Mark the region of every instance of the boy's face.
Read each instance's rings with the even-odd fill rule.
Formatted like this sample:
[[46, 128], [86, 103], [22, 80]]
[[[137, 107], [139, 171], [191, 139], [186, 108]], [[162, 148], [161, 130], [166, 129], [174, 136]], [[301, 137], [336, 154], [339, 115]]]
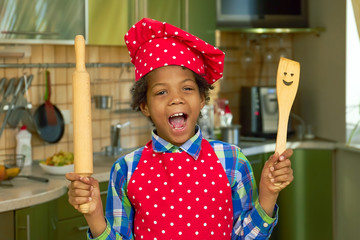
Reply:
[[200, 95], [198, 86], [195, 79], [193, 72], [188, 69], [177, 66], [167, 66], [165, 67], [157, 68], [148, 75], [147, 103], [141, 104], [140, 108], [144, 115], [151, 118], [157, 130], [157, 133], [160, 137], [177, 146], [181, 145], [189, 139], [195, 134], [195, 127], [200, 111], [205, 104], [205, 97]]

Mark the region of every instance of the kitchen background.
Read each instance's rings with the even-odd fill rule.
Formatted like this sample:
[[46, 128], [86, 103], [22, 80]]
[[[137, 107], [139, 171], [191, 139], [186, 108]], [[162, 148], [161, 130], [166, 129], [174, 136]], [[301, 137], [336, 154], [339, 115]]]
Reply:
[[[314, 27], [321, 26], [325, 30], [295, 33], [269, 33], [261, 34], [236, 30], [216, 31], [214, 42], [226, 53], [224, 79], [218, 82], [212, 94], [212, 101], [218, 98], [228, 98], [234, 117], [234, 123], [239, 123], [240, 87], [245, 86], [274, 84], [280, 49], [284, 50], [289, 58], [295, 59], [301, 63], [301, 73], [299, 91], [292, 110], [302, 117], [307, 125], [311, 125], [313, 133], [319, 138], [337, 142], [339, 146], [334, 153], [334, 181], [328, 182], [334, 186], [334, 239], [356, 239], [357, 219], [360, 213], [358, 202], [360, 198], [360, 191], [357, 185], [359, 181], [358, 169], [360, 168], [359, 145], [345, 145], [351, 131], [360, 117], [347, 119], [346, 114], [349, 110], [347, 99], [348, 92], [359, 90], [359, 76], [349, 79], [347, 68], [356, 61], [346, 58], [354, 47], [348, 44], [348, 31], [356, 31], [348, 28], [348, 17], [353, 10], [351, 5], [358, 6], [355, 1], [319, 0], [317, 1], [308, 1], [309, 15], [309, 26]], [[133, 67], [94, 67], [88, 68], [91, 78], [93, 95], [113, 95], [113, 106], [111, 110], [99, 110], [93, 105], [93, 140], [95, 152], [103, 151], [105, 147], [110, 145], [110, 127], [115, 124], [130, 121], [130, 125], [121, 130], [121, 145], [125, 148], [137, 147], [144, 144], [149, 140], [151, 127], [147, 119], [140, 114], [128, 111], [129, 90], [133, 82]], [[24, 67], [14, 68], [0, 67], [0, 77], [19, 78], [25, 74], [34, 74], [34, 79], [29, 90], [30, 99], [35, 110], [43, 101], [45, 89], [44, 70], [50, 71], [52, 87], [51, 101], [61, 110], [66, 119], [65, 132], [60, 141], [55, 144], [46, 143], [35, 134], [32, 139], [33, 159], [44, 159], [58, 151], [72, 151], [72, 124], [71, 113], [72, 101], [71, 84], [74, 68], [49, 68], [39, 67], [28, 68]], [[107, 1], [100, 6], [89, 0], [89, 11], [107, 9], [106, 14], [96, 16], [97, 21], [90, 17], [89, 22], [89, 42], [86, 48], [86, 63], [130, 63], [126, 47], [118, 45], [127, 29], [133, 14], [138, 18], [142, 15], [142, 7], [131, 6], [135, 1]], [[30, 43], [31, 57], [19, 58], [0, 57], [0, 64], [34, 64], [75, 63], [73, 44], [68, 42], [64, 44], [48, 44]], [[0, 154], [14, 154], [16, 145], [15, 136], [18, 130], [7, 126], [0, 138]], [[124, 14], [129, 7], [134, 7], [139, 10]], [[4, 122], [4, 113], [0, 117], [0, 123]], [[113, 26], [115, 30], [103, 26]], [[100, 31], [105, 37], [98, 36]], [[114, 16], [110, 22], [108, 16]]]

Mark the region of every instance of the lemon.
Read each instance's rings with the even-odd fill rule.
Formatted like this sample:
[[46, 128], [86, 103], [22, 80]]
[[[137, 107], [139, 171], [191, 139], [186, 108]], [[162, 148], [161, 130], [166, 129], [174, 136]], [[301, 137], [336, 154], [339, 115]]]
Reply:
[[19, 173], [20, 172], [20, 168], [16, 167], [14, 168], [12, 168], [6, 169], [6, 173], [8, 178], [12, 178], [16, 177]]

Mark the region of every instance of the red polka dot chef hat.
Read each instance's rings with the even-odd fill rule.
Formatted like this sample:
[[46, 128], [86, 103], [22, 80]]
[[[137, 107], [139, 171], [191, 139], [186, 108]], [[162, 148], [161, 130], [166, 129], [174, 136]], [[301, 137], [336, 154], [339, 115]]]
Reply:
[[224, 53], [220, 50], [191, 34], [179, 28], [165, 22], [161, 22], [147, 18], [143, 18], [129, 29], [124, 38], [131, 58], [131, 62], [135, 65], [135, 80], [138, 80], [154, 69], [165, 66], [172, 65], [184, 66], [203, 77], [211, 84], [222, 77], [224, 57]]

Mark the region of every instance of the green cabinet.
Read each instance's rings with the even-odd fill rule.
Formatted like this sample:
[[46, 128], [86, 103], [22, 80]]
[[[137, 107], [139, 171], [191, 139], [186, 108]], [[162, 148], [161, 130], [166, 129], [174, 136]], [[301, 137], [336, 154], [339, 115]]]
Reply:
[[[15, 211], [15, 240], [60, 240], [64, 239], [69, 240], [76, 240], [87, 239], [86, 233], [88, 229], [87, 223], [83, 215], [73, 208], [68, 202], [68, 196], [66, 192], [64, 195], [57, 199], [49, 202], [33, 206]], [[108, 182], [101, 182], [100, 185], [101, 198], [103, 203], [103, 207], [105, 211]]]
[[169, 1], [157, 0], [136, 0], [129, 2], [129, 13], [132, 24], [133, 24], [145, 17], [167, 22], [193, 34], [207, 42], [214, 45], [215, 43], [216, 15], [216, 0], [173, 0]]
[[[279, 207], [279, 219], [270, 240], [304, 240], [333, 239], [333, 178], [333, 150], [305, 149], [295, 149], [291, 158], [292, 166], [294, 173], [294, 180], [289, 186], [280, 192], [277, 203]], [[248, 156], [247, 157], [252, 166], [257, 185], [259, 185], [262, 169], [265, 163], [273, 153], [271, 152]]]
[[128, 31], [130, 25], [129, 22], [129, 15], [128, 0], [108, 0], [104, 1], [94, 0], [88, 0], [88, 6], [87, 10], [88, 14], [88, 44], [93, 45], [125, 45], [124, 38], [125, 33]]
[[277, 226], [274, 230], [274, 236], [270, 239], [281, 240], [306, 240], [333, 239], [333, 187], [333, 175], [333, 150], [295, 149], [291, 160], [294, 173], [294, 179], [292, 183], [280, 193], [278, 200], [279, 210], [279, 221]]
[[49, 210], [48, 212], [49, 203], [44, 203], [37, 205], [18, 210], [15, 211], [15, 240], [49, 240]]

